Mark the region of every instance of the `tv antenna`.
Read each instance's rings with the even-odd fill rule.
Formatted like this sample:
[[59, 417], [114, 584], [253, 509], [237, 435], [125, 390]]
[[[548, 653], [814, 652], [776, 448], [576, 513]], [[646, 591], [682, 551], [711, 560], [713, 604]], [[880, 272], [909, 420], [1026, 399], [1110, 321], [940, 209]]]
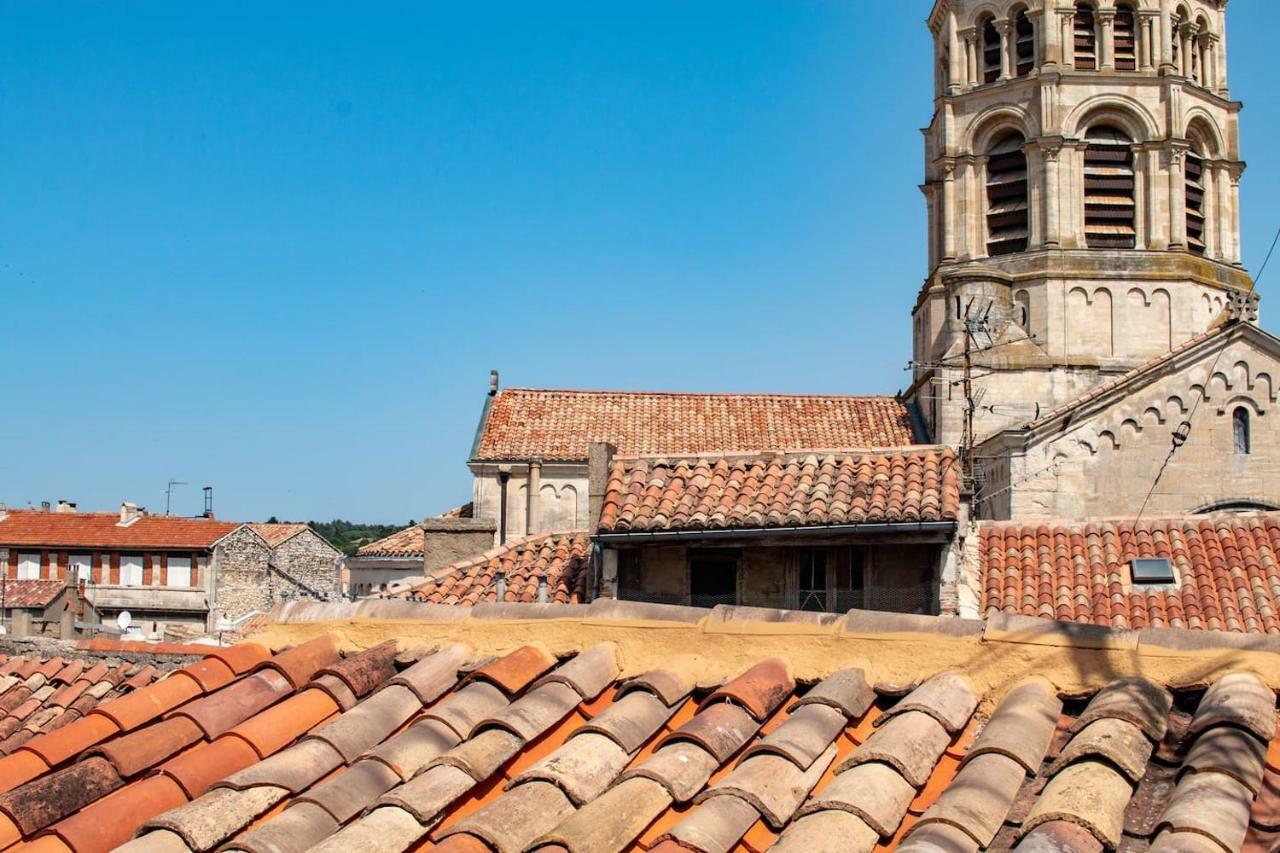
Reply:
[[171, 499], [175, 487], [189, 485], [184, 481], [178, 481], [175, 479], [170, 479], [167, 483], [165, 491], [166, 503], [165, 516], [171, 515]]

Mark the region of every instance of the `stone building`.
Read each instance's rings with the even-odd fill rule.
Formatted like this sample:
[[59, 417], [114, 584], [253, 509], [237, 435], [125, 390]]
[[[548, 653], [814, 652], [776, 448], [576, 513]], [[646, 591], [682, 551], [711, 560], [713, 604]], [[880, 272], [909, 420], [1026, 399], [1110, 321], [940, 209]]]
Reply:
[[909, 446], [922, 438], [913, 409], [895, 397], [743, 394], [701, 394], [499, 388], [495, 370], [468, 464], [474, 477], [474, 516], [496, 523], [496, 544], [533, 533], [588, 530], [593, 524], [588, 505], [588, 448], [593, 442], [609, 443], [622, 453], [664, 455], [711, 453], [750, 453], [771, 450], [845, 447], [871, 448]]
[[598, 520], [594, 540], [601, 549], [599, 595], [627, 600], [706, 607], [738, 605], [836, 613], [857, 609], [930, 614], [955, 611], [954, 594], [959, 555], [951, 545], [964, 518], [954, 449], [922, 447], [877, 451], [827, 451], [821, 453], [707, 456], [677, 459], [611, 456], [597, 444], [592, 457], [592, 501]]
[[343, 554], [306, 524], [286, 523], [281, 524], [251, 523], [242, 525], [218, 541], [214, 556], [213, 620], [222, 617], [235, 621], [255, 612], [266, 612], [282, 600], [301, 598], [328, 600], [340, 593], [339, 572]]
[[385, 591], [394, 584], [413, 578], [428, 576], [439, 570], [487, 551], [493, 546], [496, 523], [490, 520], [473, 518], [467, 506], [464, 511], [427, 519], [360, 548], [355, 556], [346, 560], [345, 565], [349, 574], [348, 591], [352, 596], [361, 597]]
[[[1228, 90], [1225, 1], [1197, 0], [1067, 2], [1063, 0], [938, 0], [929, 19], [937, 67], [934, 117], [925, 133], [930, 272], [913, 309], [914, 384], [908, 396], [918, 404], [933, 441], [978, 446], [973, 474], [974, 514], [983, 517], [1072, 516], [1140, 512], [1154, 483], [1148, 508], [1175, 514], [1226, 505], [1262, 508], [1280, 503], [1280, 482], [1268, 467], [1274, 457], [1270, 419], [1278, 341], [1256, 329], [1256, 297], [1241, 261], [1239, 233], [1240, 109]], [[1172, 442], [1179, 449], [1156, 483]]]

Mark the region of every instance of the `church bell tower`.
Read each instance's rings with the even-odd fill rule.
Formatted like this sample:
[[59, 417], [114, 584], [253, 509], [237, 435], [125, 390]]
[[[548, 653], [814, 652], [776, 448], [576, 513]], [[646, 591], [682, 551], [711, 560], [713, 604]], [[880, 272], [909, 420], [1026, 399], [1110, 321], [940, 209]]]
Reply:
[[936, 65], [935, 114], [925, 133], [929, 273], [913, 310], [914, 397], [937, 442], [973, 442], [1046, 412], [1192, 339], [1210, 328], [1234, 295], [1252, 292], [1252, 280], [1242, 267], [1239, 233], [1240, 105], [1228, 92], [1225, 0], [938, 0], [929, 19]]

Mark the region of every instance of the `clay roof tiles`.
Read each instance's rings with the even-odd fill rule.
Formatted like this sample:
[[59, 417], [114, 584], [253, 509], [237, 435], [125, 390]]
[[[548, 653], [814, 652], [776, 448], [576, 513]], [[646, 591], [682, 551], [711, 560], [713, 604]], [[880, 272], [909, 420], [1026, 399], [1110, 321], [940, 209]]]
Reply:
[[764, 456], [675, 459], [628, 457], [614, 459], [600, 518], [600, 533], [638, 533], [667, 531], [955, 521], [960, 507], [959, 473], [955, 451], [941, 446], [879, 451], [832, 451]]
[[9, 510], [0, 520], [0, 544], [17, 547], [124, 548], [208, 549], [219, 539], [237, 528], [239, 524], [202, 518], [145, 515], [123, 525], [118, 514], [100, 513], [62, 513], [31, 510]]
[[803, 396], [735, 394], [697, 394], [520, 389], [504, 389], [492, 401], [473, 454], [475, 461], [523, 460], [538, 457], [545, 461], [586, 461], [590, 443], [607, 441], [623, 453], [655, 454], [749, 453], [774, 448], [845, 447], [891, 447], [912, 445], [916, 440], [909, 408], [894, 397]]
[[250, 523], [248, 526], [262, 537], [272, 549], [277, 547], [292, 537], [310, 529], [308, 525], [303, 523]]
[[497, 579], [499, 572], [505, 576], [506, 592], [504, 603], [533, 603], [537, 601], [539, 582], [545, 579], [547, 603], [580, 603], [586, 599], [587, 567], [590, 554], [590, 538], [584, 533], [551, 533], [536, 535], [508, 543], [477, 557], [434, 572], [430, 577], [405, 579], [392, 585], [388, 596], [440, 604], [462, 604], [493, 603], [497, 601]]
[[384, 556], [419, 556], [425, 553], [425, 539], [423, 530], [420, 526], [414, 525], [358, 548], [357, 556], [363, 557]]
[[[1087, 695], [1058, 696], [1049, 680], [1033, 676], [980, 696], [965, 670], [942, 670], [910, 686], [872, 685], [861, 668], [839, 669], [814, 682], [797, 681], [785, 657], [765, 657], [713, 678], [704, 677], [707, 658], [690, 656], [633, 676], [600, 619], [580, 651], [558, 659], [540, 645], [514, 646], [494, 659], [457, 642], [415, 652], [385, 644], [343, 656], [325, 633], [274, 654], [254, 643], [232, 648], [104, 704], [64, 729], [35, 737], [0, 762], [0, 849], [23, 841], [36, 851], [292, 850], [617, 851], [938, 851], [1270, 850], [1280, 841], [1280, 755], [1275, 694], [1255, 675], [1239, 670], [1213, 676], [1207, 688], [1174, 690], [1159, 682], [1098, 672]], [[73, 662], [3, 660], [0, 675], [29, 690], [52, 672], [52, 683], [105, 671]], [[228, 658], [239, 663], [229, 682], [194, 677]], [[243, 686], [265, 678], [277, 686], [269, 695]], [[350, 695], [345, 706], [331, 692], [336, 682]]]
[[67, 582], [60, 580], [18, 580], [10, 579], [5, 582], [3, 607], [8, 608], [43, 608], [50, 604], [65, 587]]
[[[1280, 513], [1142, 520], [1059, 523], [986, 522], [981, 525], [979, 562], [983, 614], [1004, 613], [1133, 629], [1150, 627], [1280, 634]], [[1160, 557], [1169, 559], [1178, 583], [1168, 587], [1134, 585], [1129, 565], [1133, 558]]]

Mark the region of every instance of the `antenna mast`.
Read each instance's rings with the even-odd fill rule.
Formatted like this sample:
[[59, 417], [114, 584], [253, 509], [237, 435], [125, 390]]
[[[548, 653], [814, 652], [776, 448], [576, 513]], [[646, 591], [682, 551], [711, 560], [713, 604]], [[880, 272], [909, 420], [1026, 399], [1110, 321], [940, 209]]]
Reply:
[[184, 486], [189, 484], [184, 481], [179, 481], [171, 478], [167, 483], [165, 491], [166, 501], [165, 516], [171, 515], [171, 500], [173, 491], [175, 486]]

